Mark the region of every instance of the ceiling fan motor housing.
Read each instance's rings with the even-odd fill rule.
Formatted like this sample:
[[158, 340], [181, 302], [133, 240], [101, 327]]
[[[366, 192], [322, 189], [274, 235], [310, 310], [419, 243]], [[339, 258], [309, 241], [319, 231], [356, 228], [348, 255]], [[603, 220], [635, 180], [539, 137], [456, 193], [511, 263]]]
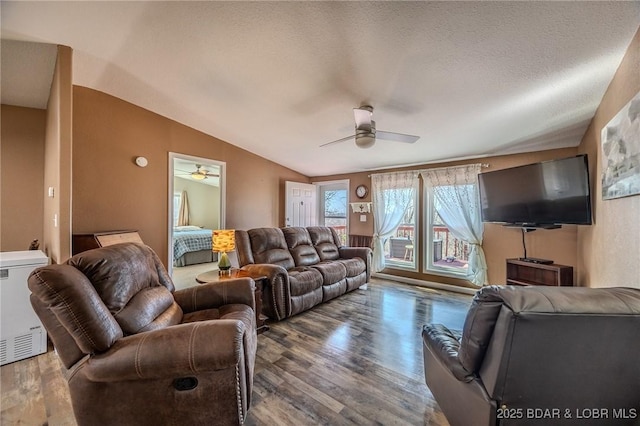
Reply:
[[385, 131], [376, 132], [376, 123], [372, 119], [373, 107], [366, 105], [362, 105], [361, 107], [353, 109], [355, 122], [355, 135], [349, 136], [320, 145], [322, 147], [349, 140], [355, 138], [356, 146], [360, 148], [370, 148], [375, 144], [377, 135], [381, 139], [409, 143], [415, 143], [420, 137], [411, 135]]
[[372, 147], [375, 143], [375, 133], [376, 135], [375, 121], [372, 120], [369, 126], [364, 125], [359, 128], [356, 128], [356, 134], [355, 139], [356, 145], [360, 148], [368, 148]]

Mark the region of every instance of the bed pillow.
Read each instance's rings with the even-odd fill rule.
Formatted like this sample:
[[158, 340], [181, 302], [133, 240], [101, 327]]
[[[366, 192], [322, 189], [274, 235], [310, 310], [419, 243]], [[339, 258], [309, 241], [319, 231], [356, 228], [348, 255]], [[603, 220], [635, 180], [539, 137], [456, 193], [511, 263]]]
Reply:
[[191, 231], [200, 230], [203, 229], [198, 226], [177, 226], [173, 228], [176, 231]]

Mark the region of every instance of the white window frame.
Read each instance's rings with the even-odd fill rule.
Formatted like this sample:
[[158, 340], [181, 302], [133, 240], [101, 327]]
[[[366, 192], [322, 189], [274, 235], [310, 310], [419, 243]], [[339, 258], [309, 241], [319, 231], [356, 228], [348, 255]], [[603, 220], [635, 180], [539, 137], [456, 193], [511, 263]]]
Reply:
[[317, 186], [317, 199], [318, 197], [317, 206], [318, 211], [317, 213], [318, 223], [325, 227], [325, 207], [324, 202], [325, 200], [324, 195], [325, 191], [338, 190], [346, 190], [345, 209], [346, 239], [347, 239], [346, 243], [348, 246], [349, 234], [349, 219], [350, 215], [349, 206], [349, 187], [350, 181], [346, 179], [344, 180], [324, 181], [312, 183]]
[[173, 227], [177, 226], [179, 217], [179, 213], [181, 198], [181, 193], [177, 192], [178, 193], [174, 192], [173, 199]]

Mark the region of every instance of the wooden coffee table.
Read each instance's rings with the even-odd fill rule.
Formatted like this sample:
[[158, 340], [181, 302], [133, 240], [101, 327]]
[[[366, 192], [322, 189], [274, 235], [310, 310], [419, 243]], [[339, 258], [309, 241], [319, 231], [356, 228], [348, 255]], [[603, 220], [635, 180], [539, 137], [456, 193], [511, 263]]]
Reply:
[[219, 275], [219, 271], [215, 270], [202, 273], [196, 276], [196, 281], [201, 284], [210, 283], [216, 283], [231, 279], [242, 278], [252, 278], [256, 284], [254, 293], [257, 333], [259, 334], [269, 330], [269, 326], [266, 323], [266, 317], [261, 314], [262, 308], [262, 293], [267, 281], [267, 277], [263, 275], [253, 274], [241, 269], [237, 269], [233, 268], [229, 275]]

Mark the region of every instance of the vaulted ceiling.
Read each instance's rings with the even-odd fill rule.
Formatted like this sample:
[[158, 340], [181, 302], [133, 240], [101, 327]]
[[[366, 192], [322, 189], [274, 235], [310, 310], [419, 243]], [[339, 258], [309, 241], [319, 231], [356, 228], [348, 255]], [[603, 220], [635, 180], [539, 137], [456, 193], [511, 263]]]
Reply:
[[[640, 23], [640, 2], [163, 2], [1, 2], [1, 39], [67, 45], [74, 49], [73, 83], [103, 91], [229, 142], [309, 176], [317, 176], [464, 158], [577, 146]], [[378, 129], [421, 136], [415, 144], [378, 140], [371, 149], [356, 148], [353, 139], [321, 148], [321, 144], [354, 134], [353, 107], [372, 104]], [[16, 92], [24, 93], [31, 85], [18, 81], [29, 73], [15, 72], [5, 75], [5, 66], [19, 57], [2, 47], [2, 102], [15, 104]], [[31, 66], [15, 60], [25, 70]]]

